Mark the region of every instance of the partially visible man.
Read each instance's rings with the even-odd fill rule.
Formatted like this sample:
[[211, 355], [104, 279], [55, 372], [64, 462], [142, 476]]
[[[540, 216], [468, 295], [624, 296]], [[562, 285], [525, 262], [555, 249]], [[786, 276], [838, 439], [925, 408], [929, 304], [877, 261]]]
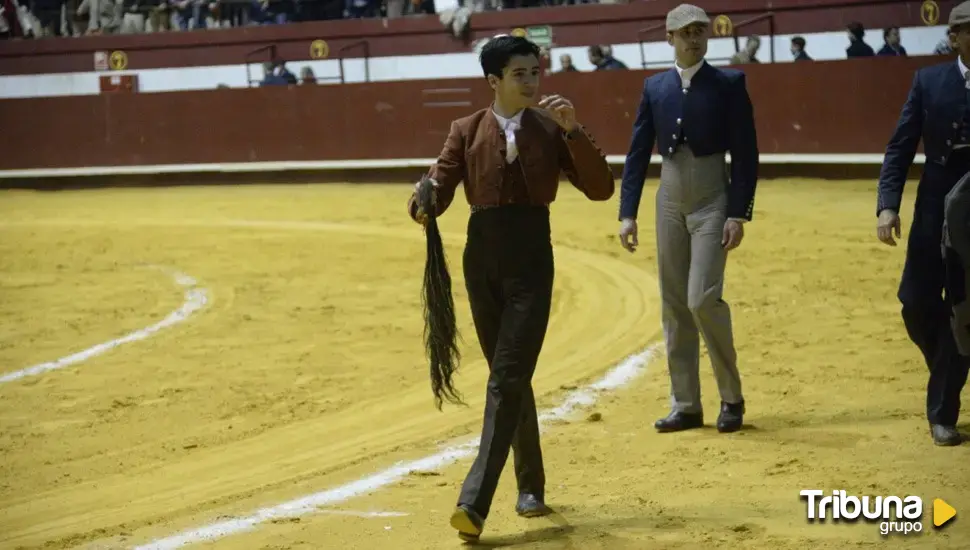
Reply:
[[801, 36], [796, 36], [792, 38], [790, 48], [794, 61], [812, 61], [812, 59], [805, 50], [806, 46], [806, 40]]
[[[753, 110], [741, 70], [716, 68], [705, 61], [711, 22], [702, 8], [683, 3], [669, 12], [666, 22], [668, 43], [675, 48], [676, 67], [646, 79], [622, 178], [620, 208], [620, 241], [630, 253], [637, 247], [637, 216], [646, 174], [655, 141], [662, 157], [661, 179], [656, 198], [657, 255], [664, 330], [670, 376], [672, 411], [654, 424], [660, 433], [702, 427], [703, 421], [699, 374], [701, 336], [709, 352], [722, 403], [716, 426], [721, 433], [740, 430], [745, 410], [734, 342], [730, 308], [721, 295], [728, 252], [739, 246], [743, 237], [743, 223], [751, 219], [758, 172], [759, 155]], [[730, 169], [726, 162], [726, 152], [731, 154]]]
[[621, 62], [612, 56], [611, 52], [604, 51], [604, 47], [597, 45], [588, 47], [588, 58], [591, 64], [595, 65], [595, 70], [624, 70], [628, 68], [625, 64]]
[[884, 30], [884, 46], [878, 51], [878, 56], [907, 56], [907, 51], [901, 44], [900, 30], [899, 27], [889, 27]]
[[859, 22], [852, 22], [847, 25], [847, 31], [850, 43], [846, 51], [847, 58], [866, 57], [870, 57], [875, 55], [874, 50], [864, 41], [865, 33], [865, 27]]
[[570, 54], [562, 54], [559, 59], [561, 67], [559, 72], [578, 72], [578, 70], [573, 63], [572, 59]]
[[946, 280], [946, 267], [940, 248], [943, 241], [944, 207], [946, 195], [970, 169], [970, 5], [967, 0], [952, 9], [949, 18], [949, 38], [959, 54], [958, 59], [918, 70], [894, 132], [888, 143], [878, 185], [877, 236], [883, 243], [895, 247], [901, 232], [899, 213], [906, 178], [921, 140], [927, 158], [916, 197], [914, 215], [907, 246], [905, 264], [898, 292], [904, 323], [910, 338], [922, 352], [930, 373], [927, 389], [927, 414], [932, 438], [937, 445], [959, 445], [963, 439], [956, 428], [960, 410], [960, 394], [968, 377], [968, 360], [959, 354], [950, 324], [950, 309], [943, 296]]
[[944, 235], [943, 250], [946, 274], [946, 292], [952, 305], [951, 325], [958, 350], [962, 356], [970, 356], [970, 302], [967, 298], [970, 293], [970, 171], [959, 180], [945, 199]]
[[756, 36], [750, 36], [747, 39], [743, 49], [732, 56], [731, 60], [731, 64], [737, 64], [760, 63], [760, 62], [757, 58], [757, 52], [759, 51], [761, 43], [760, 38]]

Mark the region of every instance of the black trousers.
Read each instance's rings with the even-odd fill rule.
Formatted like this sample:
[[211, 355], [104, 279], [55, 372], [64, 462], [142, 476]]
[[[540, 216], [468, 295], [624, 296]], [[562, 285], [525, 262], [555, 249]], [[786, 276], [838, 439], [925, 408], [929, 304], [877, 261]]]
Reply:
[[909, 235], [905, 265], [898, 294], [902, 307], [902, 315], [909, 337], [921, 350], [930, 372], [926, 397], [927, 417], [931, 424], [956, 425], [960, 410], [960, 394], [968, 378], [968, 359], [959, 354], [950, 324], [952, 296], [947, 291], [947, 267], [941, 247], [944, 217], [944, 202], [946, 194], [970, 167], [970, 152], [956, 154], [946, 167], [928, 163], [924, 177], [918, 188], [913, 220]]
[[531, 382], [546, 332], [550, 313], [554, 271], [548, 209], [544, 207], [502, 206], [472, 213], [468, 225], [468, 237], [463, 259], [464, 276], [477, 335], [490, 369], [479, 451], [463, 484], [458, 503], [470, 506], [484, 518], [488, 515], [501, 473], [512, 449], [518, 490], [543, 497], [545, 480], [536, 407]]

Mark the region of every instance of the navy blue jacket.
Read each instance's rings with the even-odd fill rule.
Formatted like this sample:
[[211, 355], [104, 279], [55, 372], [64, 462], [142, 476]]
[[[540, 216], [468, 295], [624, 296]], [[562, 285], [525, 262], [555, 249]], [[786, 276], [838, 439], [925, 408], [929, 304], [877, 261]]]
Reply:
[[908, 97], [903, 107], [894, 132], [887, 146], [878, 184], [878, 201], [876, 214], [887, 208], [899, 212], [906, 179], [921, 140], [926, 158], [926, 165], [921, 180], [944, 193], [954, 184], [959, 175], [955, 177], [942, 167], [946, 165], [955, 145], [960, 143], [961, 126], [968, 107], [968, 92], [957, 62], [950, 61], [945, 63], [923, 68], [916, 72]]
[[731, 165], [727, 217], [751, 220], [758, 175], [759, 153], [752, 105], [746, 88], [745, 75], [740, 70], [716, 68], [705, 62], [693, 77], [688, 91], [682, 88], [680, 74], [674, 69], [656, 74], [646, 79], [623, 172], [620, 203], [620, 218], [636, 218], [647, 170], [655, 142], [662, 156], [669, 157], [674, 153], [682, 130], [695, 156], [731, 153]]

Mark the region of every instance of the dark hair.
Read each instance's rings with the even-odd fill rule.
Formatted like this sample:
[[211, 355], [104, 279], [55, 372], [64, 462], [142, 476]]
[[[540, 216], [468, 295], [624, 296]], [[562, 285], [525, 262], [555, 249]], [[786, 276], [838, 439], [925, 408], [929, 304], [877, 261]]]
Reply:
[[852, 22], [847, 25], [847, 30], [858, 40], [862, 40], [864, 36], [865, 32], [864, 26], [859, 22]]
[[588, 53], [595, 57], [600, 58], [604, 57], [604, 52], [602, 46], [598, 45], [593, 45], [588, 48]]
[[899, 29], [899, 27], [889, 27], [885, 29], [884, 28], [883, 38], [884, 36], [884, 41], [887, 40], [892, 31], [896, 30], [897, 32]]
[[429, 371], [435, 407], [440, 411], [444, 401], [456, 404], [464, 404], [453, 382], [453, 376], [458, 369], [461, 357], [458, 341], [460, 337], [457, 328], [454, 303], [452, 293], [452, 284], [441, 236], [436, 219], [436, 208], [431, 180], [426, 177], [421, 181], [416, 197], [419, 208], [428, 214], [425, 230], [427, 254], [422, 287], [422, 303], [425, 326], [424, 341], [427, 358], [430, 362]]
[[791, 39], [792, 43], [796, 45], [800, 48], [804, 49], [806, 45], [806, 40], [801, 36], [796, 36]]
[[490, 40], [483, 46], [479, 58], [485, 78], [490, 74], [502, 79], [504, 70], [513, 56], [527, 56], [532, 55], [539, 59], [540, 51], [537, 45], [525, 38], [508, 35], [501, 35]]

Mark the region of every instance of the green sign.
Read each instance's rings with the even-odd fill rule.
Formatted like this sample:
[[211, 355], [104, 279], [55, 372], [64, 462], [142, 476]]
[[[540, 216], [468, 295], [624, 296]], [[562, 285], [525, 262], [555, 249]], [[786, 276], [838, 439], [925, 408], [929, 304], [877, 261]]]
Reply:
[[552, 39], [553, 35], [551, 26], [546, 25], [544, 26], [526, 27], [526, 37], [537, 45], [541, 47], [543, 46], [548, 47], [552, 45]]

